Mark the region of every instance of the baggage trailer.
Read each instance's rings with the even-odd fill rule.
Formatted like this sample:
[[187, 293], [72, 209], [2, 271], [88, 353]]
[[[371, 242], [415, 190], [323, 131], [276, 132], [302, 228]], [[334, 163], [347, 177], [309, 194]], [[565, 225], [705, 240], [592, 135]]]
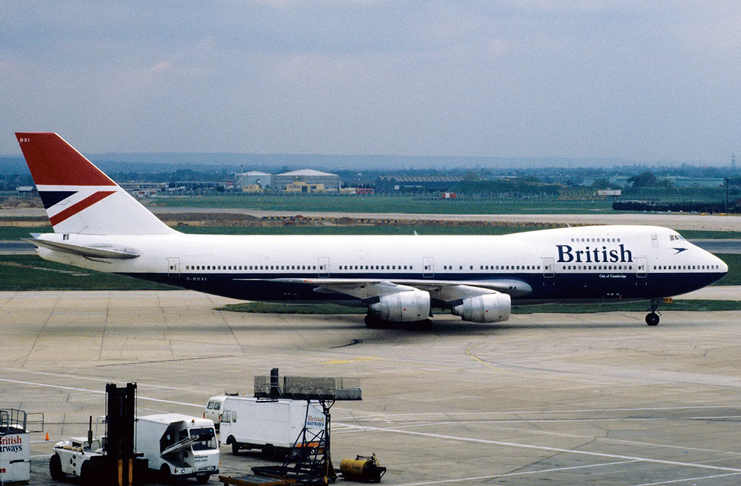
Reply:
[[238, 454], [241, 449], [261, 449], [263, 455], [270, 459], [275, 459], [286, 454], [301, 445], [299, 438], [305, 428], [308, 437], [319, 436], [324, 433], [325, 417], [319, 402], [282, 399], [261, 399], [241, 396], [229, 397], [225, 399], [222, 410], [221, 437], [226, 437], [225, 444], [231, 445], [233, 454]]
[[195, 478], [199, 484], [206, 483], [212, 474], [219, 474], [219, 445], [215, 435], [214, 424], [212, 420], [177, 414], [158, 414], [138, 417], [136, 423], [135, 451], [147, 460], [149, 469], [159, 471], [166, 482], [178, 478]]

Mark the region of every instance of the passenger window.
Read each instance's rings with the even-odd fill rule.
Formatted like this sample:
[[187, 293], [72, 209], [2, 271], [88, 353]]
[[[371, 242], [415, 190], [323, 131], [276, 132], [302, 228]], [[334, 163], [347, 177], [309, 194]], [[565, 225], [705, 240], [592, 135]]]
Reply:
[[209, 401], [207, 405], [207, 409], [213, 409], [214, 405], [214, 402]]
[[230, 411], [224, 411], [222, 417], [222, 421], [227, 423], [230, 422]]
[[217, 401], [214, 405], [214, 410], [220, 410], [220, 403], [218, 402]]
[[232, 420], [230, 421], [235, 422], [237, 421], [237, 413], [236, 411], [232, 411]]

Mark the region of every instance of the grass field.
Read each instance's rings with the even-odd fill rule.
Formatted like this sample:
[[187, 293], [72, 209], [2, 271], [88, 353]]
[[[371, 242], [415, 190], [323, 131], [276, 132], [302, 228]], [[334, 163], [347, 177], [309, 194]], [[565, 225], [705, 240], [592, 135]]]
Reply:
[[128, 277], [92, 271], [47, 261], [35, 255], [0, 255], [0, 291], [59, 290], [162, 290], [175, 289], [175, 287], [148, 282]]

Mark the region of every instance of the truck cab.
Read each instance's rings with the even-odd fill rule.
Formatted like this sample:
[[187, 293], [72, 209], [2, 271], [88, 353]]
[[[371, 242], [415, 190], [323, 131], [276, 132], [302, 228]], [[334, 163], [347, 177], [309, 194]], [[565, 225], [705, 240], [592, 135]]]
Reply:
[[176, 478], [194, 478], [200, 483], [206, 483], [210, 476], [219, 472], [219, 445], [215, 432], [214, 424], [211, 420], [176, 414], [161, 414], [138, 417], [136, 424], [136, 452], [141, 453], [148, 462], [149, 468], [160, 472], [163, 479], [169, 480]]
[[223, 404], [227, 396], [225, 395], [218, 395], [210, 398], [202, 415], [204, 419], [209, 419], [213, 421], [215, 426], [216, 430], [219, 430], [222, 413]]

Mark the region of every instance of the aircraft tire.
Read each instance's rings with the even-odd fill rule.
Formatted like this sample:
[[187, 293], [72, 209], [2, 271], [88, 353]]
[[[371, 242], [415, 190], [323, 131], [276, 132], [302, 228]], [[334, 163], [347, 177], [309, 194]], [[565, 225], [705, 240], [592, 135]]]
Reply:
[[432, 319], [425, 319], [425, 320], [410, 322], [405, 326], [407, 330], [411, 331], [424, 332], [430, 331], [434, 328]]
[[390, 327], [390, 322], [379, 318], [375, 316], [369, 314], [365, 316], [365, 323], [368, 328], [373, 329], [384, 329]]
[[652, 313], [647, 314], [645, 320], [648, 326], [656, 326], [660, 323], [660, 318], [658, 314], [654, 312], [650, 312]]

